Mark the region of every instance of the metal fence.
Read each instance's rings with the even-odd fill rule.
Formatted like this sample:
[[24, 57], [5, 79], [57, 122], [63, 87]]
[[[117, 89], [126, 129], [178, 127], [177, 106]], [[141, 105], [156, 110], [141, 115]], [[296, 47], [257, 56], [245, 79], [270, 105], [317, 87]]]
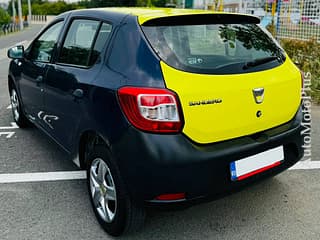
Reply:
[[3, 35], [5, 35], [9, 33], [19, 31], [20, 29], [19, 25], [17, 24], [11, 23], [7, 23], [9, 24], [5, 24], [1, 25], [0, 23], [0, 36]]
[[[51, 21], [53, 20], [55, 16], [49, 15], [32, 15], [32, 16], [29, 23], [27, 20], [26, 21], [27, 17], [23, 17], [23, 19], [26, 19], [23, 22], [23, 26], [24, 28], [29, 26], [31, 24], [45, 24], [49, 21]], [[21, 30], [20, 27], [19, 20], [17, 17], [16, 20], [13, 22], [5, 24], [0, 24], [0, 36], [6, 35], [10, 33], [19, 31]]]
[[278, 0], [277, 6], [276, 29], [277, 38], [280, 39], [286, 38], [302, 40], [308, 40], [312, 39], [316, 40], [320, 43], [320, 0]]

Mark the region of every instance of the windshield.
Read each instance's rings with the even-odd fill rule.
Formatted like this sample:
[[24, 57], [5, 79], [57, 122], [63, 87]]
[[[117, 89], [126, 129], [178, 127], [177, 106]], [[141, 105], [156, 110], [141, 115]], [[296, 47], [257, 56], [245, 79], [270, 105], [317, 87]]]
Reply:
[[[255, 24], [204, 24], [202, 25], [155, 26], [142, 26], [143, 31], [153, 48], [162, 60], [172, 67], [185, 71], [197, 73], [231, 74], [236, 73], [242, 73], [269, 69], [278, 66], [284, 61], [285, 57], [282, 49], [261, 29]], [[252, 62], [256, 64], [247, 65]], [[261, 59], [264, 61], [255, 61]]]

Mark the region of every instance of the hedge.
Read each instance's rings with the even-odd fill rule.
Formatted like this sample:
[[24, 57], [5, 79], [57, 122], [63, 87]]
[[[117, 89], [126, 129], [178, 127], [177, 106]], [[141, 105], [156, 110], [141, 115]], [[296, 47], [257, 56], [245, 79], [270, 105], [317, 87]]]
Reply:
[[282, 46], [293, 61], [296, 62], [300, 69], [304, 72], [310, 72], [312, 77], [311, 93], [310, 93], [312, 98], [315, 103], [320, 103], [320, 44], [316, 40], [312, 39], [308, 41], [295, 40], [291, 39], [284, 39], [280, 41]]

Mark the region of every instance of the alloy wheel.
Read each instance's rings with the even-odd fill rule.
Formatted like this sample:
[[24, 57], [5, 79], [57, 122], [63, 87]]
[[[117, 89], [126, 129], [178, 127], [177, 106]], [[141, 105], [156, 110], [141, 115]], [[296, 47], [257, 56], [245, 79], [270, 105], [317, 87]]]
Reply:
[[94, 205], [99, 215], [102, 219], [108, 223], [111, 223], [114, 219], [116, 214], [117, 208], [117, 201], [116, 190], [113, 178], [110, 170], [106, 163], [101, 158], [97, 158], [93, 160], [90, 169], [90, 190]]
[[14, 117], [15, 121], [19, 121], [20, 116], [19, 109], [20, 108], [19, 99], [17, 93], [15, 89], [12, 89], [11, 96], [11, 102], [12, 110]]

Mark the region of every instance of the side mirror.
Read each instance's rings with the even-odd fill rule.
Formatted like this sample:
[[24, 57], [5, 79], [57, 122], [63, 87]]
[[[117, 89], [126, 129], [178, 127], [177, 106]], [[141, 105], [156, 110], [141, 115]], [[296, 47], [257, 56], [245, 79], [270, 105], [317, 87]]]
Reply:
[[12, 59], [22, 59], [24, 56], [24, 47], [23, 45], [20, 45], [13, 47], [9, 49], [8, 48], [7, 56]]

